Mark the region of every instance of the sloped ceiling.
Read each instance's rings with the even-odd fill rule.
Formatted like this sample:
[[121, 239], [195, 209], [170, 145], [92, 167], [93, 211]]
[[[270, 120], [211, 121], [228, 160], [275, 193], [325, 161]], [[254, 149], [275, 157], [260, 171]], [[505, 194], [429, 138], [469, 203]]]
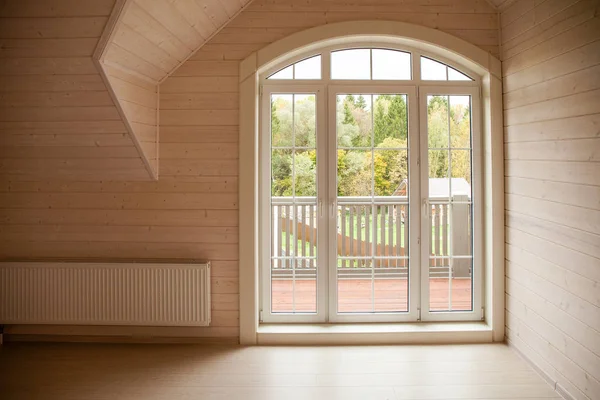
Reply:
[[98, 47], [96, 58], [125, 125], [141, 155], [148, 171], [154, 179], [158, 179], [158, 92], [159, 84], [173, 72], [199, 48], [239, 13], [251, 0], [126, 0], [118, 1], [105, 30], [104, 39]]

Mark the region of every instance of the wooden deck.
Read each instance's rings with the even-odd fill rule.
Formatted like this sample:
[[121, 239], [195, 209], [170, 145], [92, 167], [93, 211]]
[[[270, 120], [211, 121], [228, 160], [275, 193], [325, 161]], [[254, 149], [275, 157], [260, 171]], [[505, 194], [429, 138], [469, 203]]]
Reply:
[[[339, 312], [373, 312], [373, 304], [375, 312], [407, 311], [408, 297], [408, 287], [406, 279], [397, 279], [375, 280], [373, 286], [370, 279], [339, 280], [338, 292], [339, 300]], [[295, 285], [291, 280], [274, 280], [272, 294], [273, 312], [290, 312], [294, 310], [292, 306], [295, 299], [295, 310], [299, 312], [314, 312], [316, 308], [316, 280], [295, 281]], [[451, 297], [452, 310], [469, 310], [471, 306], [471, 279], [452, 279], [452, 288], [450, 292], [448, 279], [440, 278], [432, 278], [430, 282], [430, 298], [432, 310], [441, 311], [449, 309], [450, 293]], [[372, 289], [374, 289], [374, 294], [372, 297]]]

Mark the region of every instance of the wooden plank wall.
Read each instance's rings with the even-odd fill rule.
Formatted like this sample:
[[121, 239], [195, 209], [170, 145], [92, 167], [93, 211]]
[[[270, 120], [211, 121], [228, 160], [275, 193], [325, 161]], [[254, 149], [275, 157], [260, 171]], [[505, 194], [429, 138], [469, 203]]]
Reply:
[[[239, 113], [238, 74], [239, 62], [252, 52], [291, 33], [322, 24], [336, 21], [370, 19], [389, 19], [420, 24], [440, 29], [468, 40], [495, 55], [499, 53], [498, 20], [496, 11], [484, 0], [438, 0], [433, 4], [424, 0], [405, 0], [401, 7], [388, 0], [363, 0], [350, 2], [346, 0], [256, 0], [160, 86], [160, 178], [158, 182], [106, 182], [101, 178], [88, 182], [80, 181], [32, 180], [24, 182], [0, 179], [0, 258], [81, 258], [103, 260], [139, 258], [148, 259], [187, 258], [212, 261], [213, 327], [202, 329], [135, 330], [142, 335], [185, 335], [237, 340], [239, 323], [238, 288], [238, 118]], [[16, 327], [12, 333], [76, 333], [86, 335], [123, 333], [116, 327], [93, 328]]]
[[238, 13], [249, 0], [179, 0], [175, 1], [159, 0], [129, 0], [123, 7], [118, 21], [102, 55], [101, 62], [131, 131], [140, 145], [140, 148], [154, 175], [158, 175], [158, 143], [159, 139], [158, 118], [158, 94], [157, 85], [169, 75], [225, 24]]
[[509, 341], [541, 368], [550, 378], [577, 399], [595, 399], [600, 393], [600, 35], [599, 0], [521, 0], [513, 3], [501, 13], [504, 89], [506, 218], [507, 316], [506, 330]]
[[73, 0], [24, 0], [0, 2], [0, 176], [14, 180], [28, 180], [58, 178], [89, 180], [111, 179], [148, 180], [148, 174], [138, 153], [125, 128], [103, 81], [92, 61], [92, 54], [101, 35], [115, 0], [97, 0], [92, 3]]

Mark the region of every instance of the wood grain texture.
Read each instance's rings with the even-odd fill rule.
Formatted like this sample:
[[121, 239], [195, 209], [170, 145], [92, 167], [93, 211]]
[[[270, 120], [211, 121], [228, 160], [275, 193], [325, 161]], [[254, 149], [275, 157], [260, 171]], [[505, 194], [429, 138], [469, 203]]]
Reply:
[[508, 5], [501, 14], [504, 87], [505, 155], [507, 294], [507, 338], [551, 379], [577, 400], [595, 399], [600, 391], [600, 351], [598, 338], [600, 315], [600, 229], [600, 116], [599, 75], [600, 23], [597, 1], [575, 0], [548, 0], [543, 2], [521, 1]]
[[[251, 53], [287, 34], [328, 22], [363, 19], [390, 19], [427, 25], [463, 37], [497, 56], [499, 50], [497, 12], [484, 0], [406, 0], [399, 9], [397, 2], [386, 0], [366, 1], [327, 0], [255, 0], [248, 8], [204, 46], [159, 86], [160, 112], [158, 116], [160, 148], [159, 182], [141, 182], [142, 178], [128, 177], [121, 183], [107, 177], [107, 173], [124, 175], [122, 168], [131, 162], [133, 145], [121, 120], [59, 121], [60, 112], [50, 121], [11, 117], [0, 120], [0, 169], [0, 259], [90, 259], [107, 261], [129, 259], [184, 259], [209, 260], [213, 261], [213, 308], [231, 312], [214, 321], [213, 326], [193, 333], [206, 340], [217, 337], [237, 342], [238, 332], [238, 164], [239, 62]], [[22, 57], [6, 63], [0, 57], [0, 73], [19, 73], [0, 81], [0, 108], [18, 103], [33, 110], [38, 107], [67, 108], [105, 107], [108, 95], [106, 86], [98, 73], [90, 74], [88, 62], [74, 56], [68, 63], [59, 64], [54, 60], [34, 62]], [[231, 6], [223, 7], [225, 14], [207, 10], [205, 18], [189, 11], [202, 7], [212, 10], [226, 1], [175, 1], [142, 0], [133, 2], [125, 19], [129, 29], [145, 39], [144, 46], [155, 45], [154, 51], [169, 60], [184, 60], [200, 38], [208, 39], [222, 18], [230, 18], [234, 10]], [[111, 75], [113, 90], [122, 93], [122, 104], [128, 103], [140, 137], [152, 141], [153, 123], [150, 110], [156, 99], [156, 82], [115, 63], [104, 67]], [[17, 18], [29, 18], [25, 12], [31, 12], [36, 18], [9, 35], [9, 39], [40, 39], [30, 25], [36, 22], [48, 38], [61, 39], [68, 38], [60, 23], [81, 5], [73, 0], [52, 0], [55, 9], [42, 6], [26, 11], [29, 1], [10, 6]], [[73, 22], [73, 31], [82, 38], [98, 37], [100, 30]], [[107, 19], [113, 4], [101, 15], [96, 15], [103, 1], [81, 16], [89, 23], [96, 18]], [[20, 66], [25, 65], [47, 74], [26, 76]], [[82, 335], [102, 334], [108, 327], [76, 332]], [[36, 149], [26, 155], [21, 148], [34, 145]], [[85, 169], [98, 161], [107, 167]], [[47, 21], [56, 17], [62, 18], [54, 26]], [[141, 160], [137, 172], [144, 175]], [[60, 333], [46, 329], [48, 336]], [[0, 32], [13, 31], [0, 26]], [[245, 2], [235, 1], [240, 8]]]
[[[113, 101], [91, 57], [114, 4], [114, 0], [100, 0], [89, 4], [68, 0], [28, 0], [21, 2], [3, 2], [0, 6], [0, 41], [2, 49], [0, 55], [0, 173], [16, 180], [66, 179], [77, 177], [84, 179], [99, 175], [99, 171], [105, 171], [103, 179], [147, 179], [141, 158], [128, 135]], [[72, 162], [73, 158], [86, 158], [86, 163]], [[109, 160], [127, 158], [112, 164]], [[114, 153], [108, 149], [113, 146], [118, 146]], [[111, 168], [110, 165], [120, 165], [120, 169]]]
[[[92, 396], [96, 399], [187, 399], [191, 398], [260, 400], [281, 399], [349, 400], [354, 399], [393, 400], [412, 399], [491, 399], [536, 400], [560, 398], [554, 390], [512, 350], [505, 345], [321, 347], [241, 347], [222, 345], [202, 346], [190, 344], [171, 345], [91, 344], [41, 344], [7, 343], [0, 356], [0, 385], [5, 400], [42, 397], [37, 394], [43, 392], [43, 399], [72, 399]], [[27, 330], [13, 327], [9, 339], [28, 340]], [[144, 342], [144, 337], [114, 337], [117, 342]], [[185, 333], [185, 329], [157, 328], [158, 334], [165, 331]], [[194, 330], [190, 329], [180, 341], [193, 340]], [[95, 337], [81, 336], [81, 341], [93, 341]], [[145, 341], [161, 341], [156, 336]], [[46, 336], [49, 340], [61, 338]]]
[[[132, 0], [124, 3], [104, 50], [100, 56], [100, 62], [112, 91], [123, 119], [148, 167], [154, 177], [158, 177], [159, 149], [159, 119], [166, 119], [167, 124], [173, 121], [169, 112], [159, 114], [158, 84], [171, 74], [200, 47], [225, 25], [247, 4], [249, 0], [207, 0], [203, 1], [189, 0]], [[196, 115], [197, 120], [206, 120], [207, 125], [211, 125], [210, 112], [205, 115]], [[234, 71], [230, 65], [229, 70], [232, 76], [237, 76], [237, 64]], [[194, 70], [201, 69], [201, 65], [190, 65]], [[176, 122], [182, 118], [178, 115], [174, 115]]]

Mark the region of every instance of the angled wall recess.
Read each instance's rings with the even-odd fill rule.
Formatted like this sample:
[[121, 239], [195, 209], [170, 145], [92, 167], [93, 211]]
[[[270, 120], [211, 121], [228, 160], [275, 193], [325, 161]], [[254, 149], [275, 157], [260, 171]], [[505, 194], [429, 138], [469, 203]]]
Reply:
[[94, 58], [108, 87], [117, 108], [130, 135], [142, 157], [149, 174], [154, 179], [158, 179], [159, 145], [159, 122], [158, 118], [159, 84], [172, 73], [250, 3], [251, 0], [117, 0], [111, 16], [96, 50]]

